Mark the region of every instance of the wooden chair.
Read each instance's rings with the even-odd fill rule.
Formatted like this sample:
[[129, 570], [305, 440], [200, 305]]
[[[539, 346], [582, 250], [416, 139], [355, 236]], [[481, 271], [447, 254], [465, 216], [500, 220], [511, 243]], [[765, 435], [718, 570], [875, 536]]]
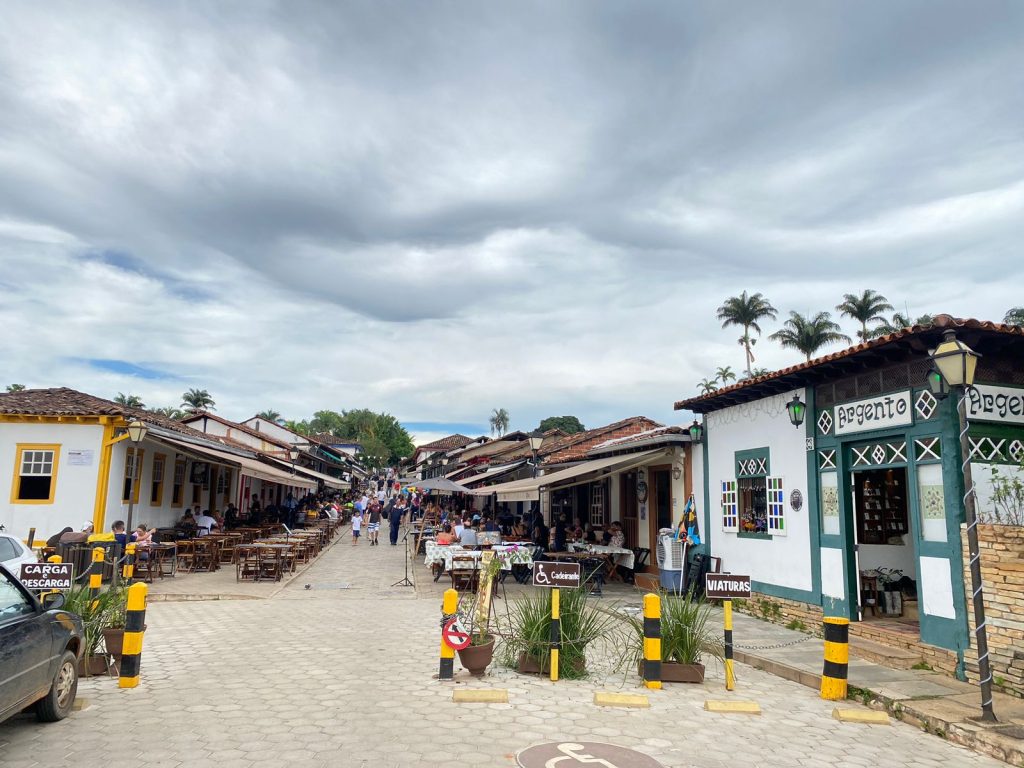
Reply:
[[195, 572], [196, 558], [196, 551], [195, 540], [188, 539], [177, 542], [176, 553], [176, 570], [191, 573]]
[[219, 549], [217, 541], [206, 537], [195, 540], [195, 549], [193, 572], [214, 572], [217, 568], [217, 562]]
[[452, 559], [452, 567], [450, 573], [453, 588], [459, 591], [476, 591], [479, 581], [479, 572], [477, 559], [463, 555], [455, 555]]
[[287, 557], [282, 555], [282, 550], [266, 547], [261, 547], [258, 552], [259, 560], [259, 573], [258, 580], [262, 580], [266, 579], [275, 581], [279, 581], [283, 578], [285, 564]]
[[228, 534], [220, 541], [219, 556], [219, 563], [226, 564], [234, 563], [236, 548], [241, 541], [241, 534]]
[[236, 581], [254, 581], [258, 580], [260, 573], [260, 568], [259, 547], [243, 544], [235, 547], [236, 567]]

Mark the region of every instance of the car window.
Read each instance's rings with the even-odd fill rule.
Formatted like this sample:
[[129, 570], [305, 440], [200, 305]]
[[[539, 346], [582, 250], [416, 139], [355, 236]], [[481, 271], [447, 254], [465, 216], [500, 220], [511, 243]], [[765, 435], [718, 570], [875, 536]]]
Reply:
[[0, 535], [0, 561], [7, 561], [19, 556], [21, 554], [20, 549], [15, 547], [14, 542], [10, 539]]
[[33, 604], [25, 595], [11, 580], [6, 573], [0, 572], [0, 623], [21, 615], [33, 613], [35, 609]]

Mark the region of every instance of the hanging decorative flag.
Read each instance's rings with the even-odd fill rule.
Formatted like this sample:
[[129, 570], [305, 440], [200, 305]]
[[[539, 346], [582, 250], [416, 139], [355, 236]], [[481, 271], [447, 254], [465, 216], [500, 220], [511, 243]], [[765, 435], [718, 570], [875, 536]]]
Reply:
[[691, 495], [684, 508], [681, 519], [676, 529], [674, 539], [679, 540], [681, 535], [685, 538], [687, 537], [683, 532], [687, 529], [691, 506], [693, 503], [693, 496]]
[[684, 511], [684, 517], [687, 521], [687, 537], [692, 547], [700, 545], [701, 541], [699, 531], [699, 524], [694, 495], [691, 494]]

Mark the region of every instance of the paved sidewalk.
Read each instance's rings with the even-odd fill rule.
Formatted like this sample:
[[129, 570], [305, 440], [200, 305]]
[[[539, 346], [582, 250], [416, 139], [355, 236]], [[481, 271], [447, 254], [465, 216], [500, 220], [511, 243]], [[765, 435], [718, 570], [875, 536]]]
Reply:
[[[111, 679], [84, 679], [79, 693], [88, 706], [60, 723], [42, 726], [26, 715], [0, 725], [0, 763], [6, 768], [215, 768], [256, 768], [260, 766], [468, 768], [515, 765], [516, 751], [547, 741], [608, 741], [649, 754], [668, 768], [785, 768], [816, 766], [910, 768], [999, 768], [1002, 764], [898, 722], [891, 727], [841, 723], [831, 717], [834, 705], [801, 685], [740, 664], [738, 690], [726, 694], [721, 668], [711, 665], [704, 685], [681, 685], [650, 692], [650, 710], [601, 708], [591, 703], [597, 691], [641, 692], [636, 674], [613, 673], [597, 658], [590, 679], [555, 682], [498, 668], [480, 681], [459, 670], [456, 682], [437, 682], [440, 603], [433, 594], [419, 598], [413, 588], [391, 586], [403, 577], [402, 548], [351, 546], [343, 539], [270, 598], [241, 600], [156, 602], [149, 607], [139, 688], [121, 691]], [[757, 699], [764, 712], [759, 716], [714, 714], [702, 709], [707, 699]], [[508, 704], [454, 704], [452, 690], [471, 687], [507, 689]]]
[[[1024, 700], [999, 693], [994, 694], [994, 708], [1000, 722], [994, 726], [983, 726], [971, 719], [980, 714], [980, 689], [975, 685], [959, 681], [945, 674], [922, 670], [894, 669], [858, 658], [851, 653], [849, 668], [849, 685], [864, 692], [861, 698], [874, 708], [885, 709], [895, 716], [945, 738], [999, 758], [1013, 765], [1024, 766], [1024, 739], [1014, 738], [998, 729], [1016, 726], [1024, 728]], [[823, 659], [823, 639], [734, 612], [734, 630], [735, 658], [754, 667], [819, 690]]]

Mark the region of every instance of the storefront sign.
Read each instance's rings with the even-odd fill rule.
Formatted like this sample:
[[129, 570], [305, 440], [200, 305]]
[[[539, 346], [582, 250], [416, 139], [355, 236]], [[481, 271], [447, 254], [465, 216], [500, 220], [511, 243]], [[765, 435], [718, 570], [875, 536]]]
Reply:
[[968, 419], [972, 421], [986, 421], [1024, 424], [1024, 389], [983, 385], [976, 385], [967, 391], [967, 399]]
[[882, 395], [837, 406], [833, 408], [836, 435], [848, 434], [875, 430], [893, 426], [911, 425], [913, 421], [910, 390], [898, 393]]
[[714, 599], [745, 599], [751, 597], [751, 577], [747, 575], [708, 573], [706, 577], [706, 597]]
[[573, 563], [561, 562], [538, 561], [533, 564], [533, 586], [557, 588], [567, 588], [572, 589], [580, 586], [581, 576], [581, 564], [577, 562]]
[[73, 572], [73, 563], [26, 563], [21, 566], [20, 580], [28, 590], [68, 590], [72, 588]]

